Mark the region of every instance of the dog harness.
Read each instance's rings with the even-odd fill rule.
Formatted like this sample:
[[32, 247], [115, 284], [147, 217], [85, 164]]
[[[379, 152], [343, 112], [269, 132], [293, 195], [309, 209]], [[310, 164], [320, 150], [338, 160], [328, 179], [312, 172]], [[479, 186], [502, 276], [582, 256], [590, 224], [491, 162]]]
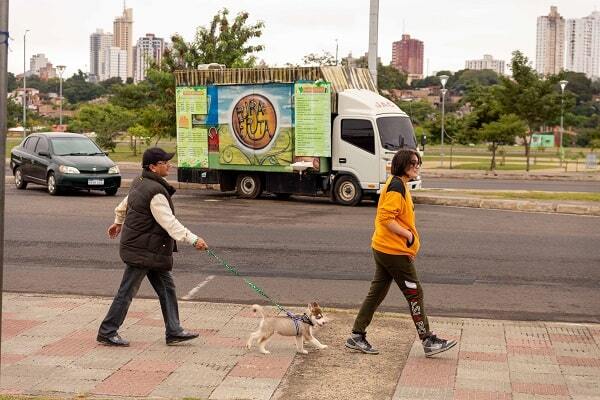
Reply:
[[296, 332], [296, 336], [300, 336], [300, 323], [305, 323], [311, 326], [314, 326], [314, 324], [306, 313], [305, 313], [301, 316], [296, 315], [288, 311], [286, 311], [288, 317], [291, 318], [295, 326]]

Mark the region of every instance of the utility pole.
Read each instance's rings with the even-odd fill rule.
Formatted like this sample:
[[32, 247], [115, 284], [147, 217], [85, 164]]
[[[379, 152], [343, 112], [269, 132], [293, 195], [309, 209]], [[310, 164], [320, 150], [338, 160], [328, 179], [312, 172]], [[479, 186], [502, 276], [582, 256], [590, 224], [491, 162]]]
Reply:
[[370, 0], [369, 36], [368, 64], [369, 70], [374, 81], [376, 88], [377, 86], [377, 61], [378, 39], [378, 20], [379, 4], [379, 0]]
[[23, 140], [26, 136], [26, 119], [27, 113], [26, 109], [27, 105], [26, 86], [26, 36], [29, 30], [25, 30], [23, 37], [24, 41], [23, 42], [23, 47], [24, 51], [23, 58], [23, 94], [22, 98], [23, 108]]
[[[8, 25], [9, 5], [9, 0], [0, 0], [0, 154], [4, 157], [6, 146], [7, 108], [7, 56], [9, 33]], [[3, 275], [4, 261], [4, 223], [5, 201], [5, 168], [0, 168], [0, 182], [3, 182], [0, 186], [0, 310], [2, 309]], [[2, 322], [0, 317], [0, 365], [1, 363], [1, 345], [2, 339], [1, 334]]]

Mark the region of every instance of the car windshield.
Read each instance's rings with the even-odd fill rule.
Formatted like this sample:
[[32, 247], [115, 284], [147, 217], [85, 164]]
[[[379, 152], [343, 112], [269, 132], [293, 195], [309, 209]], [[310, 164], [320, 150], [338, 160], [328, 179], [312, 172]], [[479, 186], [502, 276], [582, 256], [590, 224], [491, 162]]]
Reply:
[[104, 154], [92, 140], [85, 138], [66, 138], [55, 138], [51, 139], [53, 150], [54, 148], [54, 154], [61, 156], [68, 155], [91, 155]]
[[413, 129], [410, 119], [407, 117], [401, 117], [396, 116], [392, 117], [381, 117], [377, 119], [377, 125], [382, 146], [388, 150], [396, 150], [407, 147], [415, 149], [417, 147]]

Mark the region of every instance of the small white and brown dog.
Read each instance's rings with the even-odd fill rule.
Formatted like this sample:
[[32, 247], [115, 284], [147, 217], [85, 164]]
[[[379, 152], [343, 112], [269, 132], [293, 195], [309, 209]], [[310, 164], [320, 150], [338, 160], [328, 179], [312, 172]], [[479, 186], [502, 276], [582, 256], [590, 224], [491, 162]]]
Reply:
[[322, 311], [317, 302], [308, 304], [307, 313], [302, 316], [294, 316], [293, 318], [289, 316], [265, 317], [263, 307], [256, 304], [252, 306], [254, 312], [261, 315], [261, 319], [258, 330], [252, 333], [247, 342], [247, 348], [250, 349], [255, 341], [260, 352], [264, 354], [271, 353], [265, 349], [265, 345], [275, 332], [283, 336], [295, 336], [297, 353], [308, 354], [304, 347], [305, 340], [319, 349], [324, 349], [328, 347], [320, 343], [313, 335], [313, 329], [321, 327], [328, 322], [327, 318], [323, 315]]

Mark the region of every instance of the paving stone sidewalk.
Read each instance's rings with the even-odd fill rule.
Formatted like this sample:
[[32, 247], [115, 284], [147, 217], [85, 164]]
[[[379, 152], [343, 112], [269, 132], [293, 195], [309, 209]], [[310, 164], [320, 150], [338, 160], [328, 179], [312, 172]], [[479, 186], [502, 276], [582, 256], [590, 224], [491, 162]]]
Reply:
[[392, 400], [465, 400], [469, 399], [528, 400], [600, 400], [600, 325], [592, 324], [504, 321], [451, 318], [432, 318], [432, 326], [441, 336], [460, 341], [455, 348], [434, 358], [425, 358], [419, 340], [414, 343]]
[[[459, 340], [459, 344], [452, 350], [430, 359], [424, 357], [422, 348], [416, 337], [412, 346], [410, 319], [402, 316], [391, 319], [380, 316], [373, 321], [372, 340], [385, 352], [377, 356], [349, 353], [343, 346], [343, 333], [352, 317], [351, 313], [340, 322], [341, 330], [328, 332], [326, 342], [330, 347], [327, 354], [312, 353], [308, 356], [296, 356], [292, 338], [274, 337], [268, 346], [273, 354], [265, 356], [244, 347], [247, 336], [259, 323], [248, 305], [194, 302], [180, 302], [180, 312], [184, 327], [200, 332], [201, 338], [175, 346], [166, 346], [160, 307], [156, 299], [135, 299], [120, 333], [132, 342], [131, 348], [116, 348], [99, 345], [95, 340], [97, 328], [111, 301], [107, 298], [3, 293], [2, 354], [0, 376], [0, 394], [77, 398], [96, 398], [286, 399], [286, 388], [296, 388], [294, 394], [298, 399], [303, 389], [314, 399], [350, 398], [341, 392], [357, 393], [358, 384], [347, 378], [352, 365], [360, 365], [390, 381], [388, 395], [369, 396], [368, 391], [362, 392], [361, 399], [427, 399], [600, 400], [600, 325], [500, 321], [454, 318], [431, 318], [433, 329], [442, 336]], [[397, 374], [376, 370], [390, 360], [390, 354], [399, 367]], [[337, 382], [321, 382], [317, 377], [326, 375]], [[338, 396], [327, 396], [327, 387], [334, 388]], [[405, 343], [405, 350], [393, 353], [400, 343]], [[382, 386], [386, 383], [378, 379], [372, 384]]]

